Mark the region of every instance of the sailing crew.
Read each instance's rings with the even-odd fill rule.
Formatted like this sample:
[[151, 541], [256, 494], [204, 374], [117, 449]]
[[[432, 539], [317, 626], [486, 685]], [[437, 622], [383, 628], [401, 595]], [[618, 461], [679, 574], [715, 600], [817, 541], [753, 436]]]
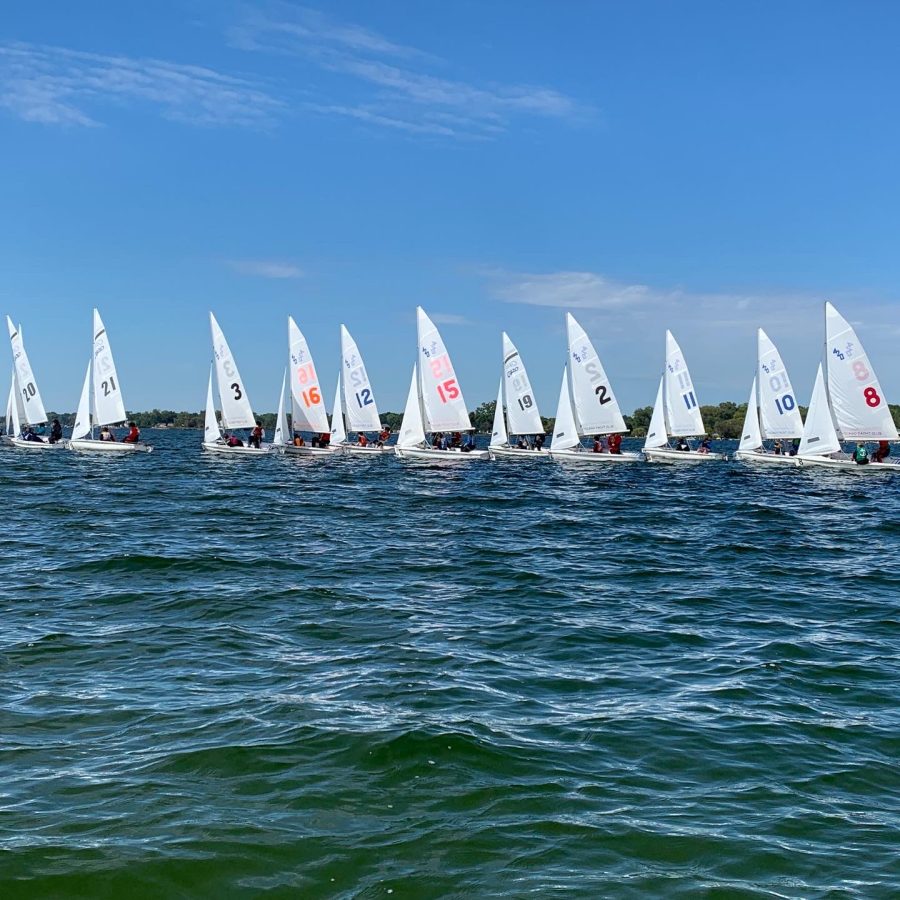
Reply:
[[391, 430], [388, 426], [384, 425], [378, 437], [378, 446], [382, 448], [389, 439], [391, 435]]
[[234, 434], [230, 433], [225, 435], [225, 442], [226, 446], [231, 447], [244, 447], [243, 441]]
[[783, 447], [781, 440], [776, 439], [773, 445], [773, 451], [775, 455], [782, 455]]
[[474, 434], [468, 435], [466, 441], [461, 447], [461, 452], [470, 452], [476, 449], [476, 444]]
[[62, 440], [63, 434], [62, 427], [57, 417], [55, 418], [52, 423], [49, 441], [52, 444], [56, 443]]
[[704, 436], [698, 449], [698, 453], [706, 454], [710, 453], [711, 447], [711, 440], [708, 436]]
[[862, 441], [858, 442], [855, 450], [852, 456], [854, 462], [858, 465], [864, 465], [869, 464], [869, 453]]
[[305, 440], [300, 432], [295, 431], [293, 434], [293, 445], [297, 447], [301, 447], [305, 446]]
[[21, 436], [23, 440], [30, 442], [44, 443], [43, 439], [36, 433], [33, 427], [22, 425], [22, 432]]
[[251, 432], [248, 441], [249, 446], [260, 449], [263, 435], [263, 430], [260, 421], [257, 421], [255, 426]]
[[539, 451], [542, 450], [543, 446], [545, 442], [545, 435], [542, 433], [535, 437], [534, 444], [534, 449]]
[[115, 437], [112, 433], [107, 425], [105, 425], [101, 428], [99, 436], [101, 441], [115, 442]]
[[676, 449], [678, 451], [686, 452], [690, 452], [690, 446], [684, 437], [677, 438]]
[[522, 450], [529, 449], [526, 439], [522, 436], [520, 436], [517, 441], [516, 448]]
[[794, 438], [791, 443], [791, 446], [789, 452], [789, 456], [796, 456], [799, 450], [800, 442], [801, 444], [800, 438]]
[[126, 443], [138, 443], [140, 440], [140, 432], [133, 420], [129, 424], [129, 433], [122, 441]]
[[357, 441], [358, 446], [362, 447], [366, 447], [368, 444], [368, 439], [363, 431], [358, 432]]
[[621, 454], [621, 447], [622, 439], [620, 434], [610, 434], [607, 440], [609, 452], [612, 454]]
[[873, 453], [872, 458], [873, 462], [883, 462], [885, 458], [890, 455], [890, 446], [888, 440], [879, 440], [877, 450]]
[[603, 453], [604, 451], [602, 440], [601, 436], [597, 435], [594, 438], [592, 452], [597, 453]]

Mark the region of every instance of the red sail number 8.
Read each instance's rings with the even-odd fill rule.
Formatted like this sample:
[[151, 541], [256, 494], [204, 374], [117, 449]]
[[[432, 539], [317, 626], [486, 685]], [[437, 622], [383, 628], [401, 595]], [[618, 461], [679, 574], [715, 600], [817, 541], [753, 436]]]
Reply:
[[868, 406], [874, 408], [879, 406], [882, 401], [875, 388], [870, 386], [864, 389], [863, 394]]

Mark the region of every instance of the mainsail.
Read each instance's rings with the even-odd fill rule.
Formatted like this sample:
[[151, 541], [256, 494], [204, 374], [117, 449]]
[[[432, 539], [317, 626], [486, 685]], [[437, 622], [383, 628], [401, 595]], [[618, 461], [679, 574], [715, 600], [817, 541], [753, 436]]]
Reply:
[[706, 434], [696, 394], [688, 368], [682, 352], [671, 331], [666, 331], [665, 397], [666, 417], [669, 433], [678, 436], [691, 436]]
[[253, 428], [256, 424], [247, 392], [226, 339], [214, 315], [210, 311], [210, 321], [216, 373], [221, 405], [222, 424], [227, 429]]
[[452, 432], [473, 430], [462, 393], [447, 349], [437, 328], [421, 307], [417, 307], [417, 320], [419, 387], [427, 432]]

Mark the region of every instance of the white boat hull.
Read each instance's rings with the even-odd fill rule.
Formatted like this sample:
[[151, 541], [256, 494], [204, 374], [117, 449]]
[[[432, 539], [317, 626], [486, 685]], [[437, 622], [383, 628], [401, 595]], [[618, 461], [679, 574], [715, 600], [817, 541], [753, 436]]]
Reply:
[[796, 456], [797, 463], [800, 467], [825, 468], [841, 471], [850, 471], [860, 474], [887, 474], [900, 472], [900, 460], [880, 463], [871, 461], [867, 464], [858, 464], [849, 457], [835, 458], [824, 456]]
[[48, 450], [65, 449], [65, 441], [60, 441], [51, 444], [45, 439], [39, 442], [35, 441], [27, 441], [17, 437], [12, 437], [6, 436], [4, 441], [7, 445], [18, 449], [33, 450]]
[[330, 447], [315, 447], [307, 446], [299, 447], [292, 444], [288, 444], [277, 448], [280, 453], [291, 456], [310, 457], [332, 457], [336, 455], [340, 455], [341, 451], [340, 446]]
[[260, 448], [246, 446], [230, 447], [223, 443], [213, 442], [202, 442], [202, 448], [206, 451], [222, 455], [231, 456], [265, 456], [269, 454], [271, 445], [264, 445]]
[[488, 452], [491, 459], [504, 458], [526, 460], [534, 460], [549, 459], [549, 451], [545, 450], [524, 449], [506, 446], [498, 446], [494, 447], [489, 447]]
[[356, 444], [345, 444], [342, 447], [344, 453], [359, 456], [381, 456], [394, 453], [394, 447], [390, 445], [380, 447], [371, 445], [363, 446]]
[[555, 461], [583, 464], [614, 464], [642, 462], [643, 458], [640, 454], [632, 452], [625, 452], [614, 454], [608, 452], [596, 453], [590, 450], [573, 448], [562, 450], [555, 450], [551, 448], [549, 454]]
[[454, 464], [478, 460], [485, 460], [489, 458], [489, 452], [485, 450], [476, 450], [465, 452], [457, 449], [441, 450], [430, 447], [421, 447], [405, 448], [395, 447], [395, 454], [402, 459], [421, 460]]
[[797, 456], [788, 454], [778, 454], [753, 450], [737, 450], [734, 454], [734, 459], [749, 463], [765, 465], [797, 466]]
[[142, 443], [127, 443], [85, 438], [81, 439], [69, 440], [67, 444], [68, 449], [80, 452], [95, 452], [109, 454], [125, 454], [143, 452], [148, 453], [152, 451], [152, 446]]
[[695, 450], [687, 451], [680, 451], [669, 448], [656, 448], [650, 449], [646, 448], [642, 451], [648, 462], [659, 463], [679, 463], [696, 464], [708, 462], [727, 460], [727, 455], [722, 453], [701, 453]]

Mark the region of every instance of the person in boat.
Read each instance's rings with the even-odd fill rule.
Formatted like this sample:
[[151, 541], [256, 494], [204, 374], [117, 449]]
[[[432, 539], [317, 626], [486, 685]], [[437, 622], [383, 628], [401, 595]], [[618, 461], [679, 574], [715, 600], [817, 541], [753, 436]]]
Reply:
[[890, 446], [888, 440], [880, 440], [878, 443], [878, 447], [872, 455], [872, 461], [880, 463], [890, 455]]
[[868, 451], [863, 442], [859, 441], [852, 455], [853, 461], [858, 465], [865, 465], [870, 463]]
[[391, 435], [391, 429], [385, 425], [382, 429], [378, 437], [377, 445], [382, 448], [389, 439]]
[[105, 425], [101, 428], [99, 436], [101, 441], [111, 442], [115, 442], [115, 437], [110, 430], [108, 426]]
[[536, 436], [534, 440], [534, 449], [539, 451], [542, 450], [543, 446], [545, 442], [545, 435], [542, 433]]
[[140, 432], [135, 422], [131, 421], [129, 424], [129, 433], [122, 441], [126, 443], [138, 443], [140, 440]]
[[604, 449], [602, 439], [600, 435], [596, 435], [593, 440], [592, 452], [597, 453], [603, 453]]
[[461, 449], [462, 445], [462, 436], [460, 432], [454, 432], [450, 445], [452, 449]]
[[331, 436], [327, 431], [322, 433], [319, 433], [317, 437], [313, 439], [312, 445], [323, 449], [328, 448], [330, 444]]
[[709, 436], [704, 436], [698, 449], [698, 452], [704, 454], [709, 454], [711, 450], [711, 440]]
[[225, 442], [226, 446], [234, 448], [235, 447], [244, 447], [243, 441], [234, 434], [230, 433], [225, 435]]
[[52, 421], [49, 443], [54, 444], [62, 440], [63, 436], [63, 432], [61, 424], [57, 417]]
[[517, 439], [516, 448], [522, 450], [529, 449], [528, 444], [526, 440], [522, 435]]
[[300, 447], [305, 447], [305, 440], [300, 432], [295, 431], [293, 434], [293, 441], [292, 439], [293, 446]]
[[261, 424], [261, 422], [257, 421], [255, 426], [251, 431], [248, 442], [249, 446], [257, 449], [261, 449], [261, 444], [263, 436], [263, 430]]
[[799, 438], [794, 438], [791, 443], [789, 454], [791, 456], [796, 456], [799, 450], [800, 442], [801, 442]]
[[609, 453], [620, 455], [621, 453], [621, 447], [622, 439], [620, 434], [610, 434], [607, 440]]
[[466, 440], [462, 445], [460, 449], [465, 453], [470, 452], [476, 449], [476, 444], [475, 440], [474, 435], [469, 435]]
[[32, 426], [23, 426], [23, 431], [22, 438], [26, 441], [31, 442], [44, 443], [44, 440], [36, 432]]
[[775, 440], [773, 447], [773, 453], [776, 455], [782, 455], [783, 451], [783, 446], [781, 440]]
[[358, 446], [362, 447], [366, 447], [369, 443], [367, 438], [364, 432], [360, 431], [357, 436], [357, 442]]
[[690, 452], [690, 446], [684, 437], [678, 437], [676, 444], [676, 450], [684, 452]]

